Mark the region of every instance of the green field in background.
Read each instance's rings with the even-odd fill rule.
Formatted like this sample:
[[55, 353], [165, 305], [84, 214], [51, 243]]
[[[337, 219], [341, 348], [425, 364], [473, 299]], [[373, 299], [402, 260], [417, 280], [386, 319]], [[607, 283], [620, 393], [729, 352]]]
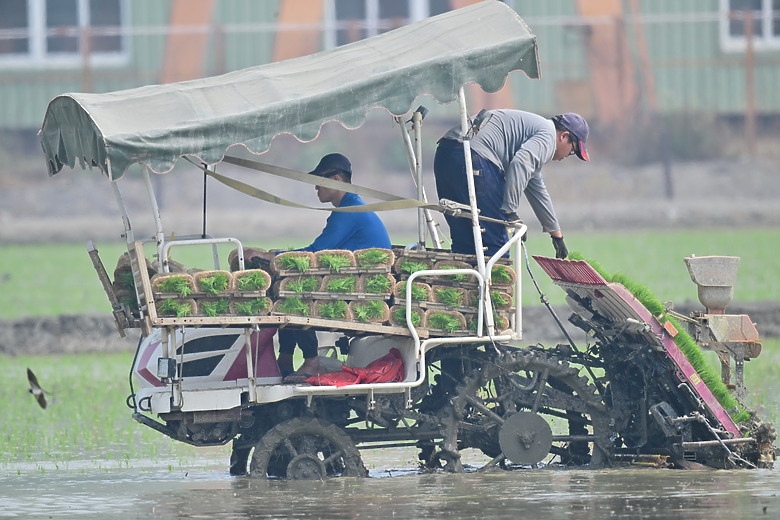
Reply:
[[[724, 255], [741, 257], [734, 301], [780, 300], [780, 271], [778, 264], [780, 249], [780, 229], [754, 230], [709, 230], [570, 233], [565, 236], [570, 251], [578, 251], [587, 258], [596, 260], [610, 273], [620, 272], [651, 290], [659, 300], [681, 303], [687, 300], [696, 301], [696, 289], [690, 279], [683, 261], [686, 256]], [[110, 312], [110, 307], [87, 254], [85, 245], [48, 244], [34, 245], [2, 244], [0, 252], [0, 318]], [[200, 245], [198, 249], [183, 247], [172, 250], [172, 258], [190, 267], [210, 268], [211, 249]], [[534, 276], [544, 292], [555, 305], [564, 303], [563, 295], [531, 258], [530, 262]], [[529, 255], [552, 256], [553, 247], [547, 234], [534, 233], [527, 240]], [[124, 244], [96, 244], [107, 270], [111, 274], [118, 258], [124, 250]], [[540, 305], [539, 298], [523, 265], [523, 306]], [[289, 247], [289, 244], [253, 244], [268, 248]], [[221, 255], [224, 268], [230, 246], [223, 246]], [[396, 239], [397, 244], [412, 242], [400, 240]]]

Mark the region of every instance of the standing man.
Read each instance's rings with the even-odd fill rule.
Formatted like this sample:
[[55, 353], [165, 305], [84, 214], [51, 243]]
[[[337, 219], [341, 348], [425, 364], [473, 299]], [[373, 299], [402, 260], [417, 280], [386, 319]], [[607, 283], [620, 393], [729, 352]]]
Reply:
[[[551, 235], [557, 258], [566, 258], [568, 253], [552, 202], [541, 176], [542, 167], [551, 160], [562, 160], [575, 153], [583, 162], [589, 160], [585, 145], [589, 130], [587, 122], [576, 113], [565, 113], [548, 119], [533, 113], [517, 110], [501, 109], [480, 112], [475, 119], [472, 129], [473, 136], [470, 141], [477, 205], [482, 216], [507, 221], [507, 225], [519, 221], [518, 212], [521, 196], [525, 195], [544, 231]], [[434, 160], [434, 173], [439, 198], [449, 199], [463, 204], [469, 204], [462, 134], [459, 126], [447, 132], [439, 141]], [[471, 220], [445, 215], [451, 232], [453, 252], [476, 254]], [[483, 244], [491, 256], [508, 241], [506, 225], [481, 221]]]
[[[325, 228], [312, 244], [299, 250], [312, 252], [329, 249], [355, 250], [369, 248], [391, 248], [391, 242], [387, 231], [381, 219], [373, 212], [332, 212], [327, 219]], [[318, 343], [315, 330], [280, 329], [279, 334], [279, 351], [278, 364], [286, 383], [296, 383], [318, 373], [317, 358]], [[308, 174], [351, 183], [352, 174], [351, 163], [344, 155], [334, 153], [323, 156], [318, 165]], [[321, 203], [329, 203], [336, 207], [364, 205], [364, 201], [356, 194], [345, 191], [317, 185], [315, 190]], [[301, 348], [304, 358], [304, 364], [293, 374], [293, 354], [296, 343]]]

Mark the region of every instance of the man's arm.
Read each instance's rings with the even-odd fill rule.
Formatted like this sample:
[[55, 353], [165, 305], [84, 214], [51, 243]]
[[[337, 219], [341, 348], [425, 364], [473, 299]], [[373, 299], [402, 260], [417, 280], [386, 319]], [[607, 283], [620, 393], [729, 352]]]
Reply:
[[556, 258], [566, 258], [568, 255], [568, 250], [564, 242], [562, 232], [556, 217], [552, 203], [541, 176], [532, 178], [527, 187], [525, 192], [529, 202], [540, 223], [542, 224], [543, 231], [548, 232], [552, 239], [556, 254]]
[[543, 231], [551, 234], [551, 236], [560, 236], [560, 226], [557, 220], [551, 199], [541, 176], [530, 179], [526, 188], [525, 193], [530, 206], [542, 226]]
[[505, 188], [504, 199], [501, 209], [502, 213], [517, 215], [521, 199], [529, 184], [541, 169], [546, 160], [549, 136], [545, 134], [536, 134], [522, 144], [514, 155], [505, 172]]

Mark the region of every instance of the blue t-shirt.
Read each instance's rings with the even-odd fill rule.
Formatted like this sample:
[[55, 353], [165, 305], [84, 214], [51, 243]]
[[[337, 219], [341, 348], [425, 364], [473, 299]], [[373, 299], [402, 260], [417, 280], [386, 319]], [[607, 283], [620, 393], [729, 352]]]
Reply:
[[[388, 233], [381, 219], [373, 212], [332, 212], [327, 219], [325, 228], [312, 244], [299, 250], [311, 252], [330, 249], [357, 250], [367, 248], [391, 248], [391, 243]], [[338, 207], [364, 205], [365, 203], [356, 193], [345, 193]]]

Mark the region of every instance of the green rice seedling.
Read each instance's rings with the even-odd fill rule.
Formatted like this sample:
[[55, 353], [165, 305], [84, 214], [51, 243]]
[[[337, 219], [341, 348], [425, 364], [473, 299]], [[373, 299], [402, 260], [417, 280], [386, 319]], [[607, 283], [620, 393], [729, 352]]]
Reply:
[[294, 279], [289, 279], [285, 285], [285, 290], [297, 293], [313, 292], [317, 290], [319, 285], [319, 280], [315, 277], [311, 276], [309, 277], [305, 277]]
[[[413, 301], [427, 301], [429, 295], [427, 290], [423, 286], [413, 283], [411, 289], [411, 295]], [[402, 299], [406, 299], [406, 290], [407, 284], [403, 283], [400, 287], [399, 294]]]
[[369, 249], [356, 254], [356, 261], [359, 267], [373, 267], [387, 263], [389, 256], [388, 252], [378, 249]]
[[[443, 278], [457, 282], [462, 282], [468, 280], [468, 275], [464, 274], [456, 274], [454, 275], [450, 275], [443, 277]], [[457, 267], [448, 265], [437, 266], [438, 269], [447, 270], [452, 270], [457, 269]]]
[[279, 255], [278, 260], [279, 264], [282, 269], [302, 272], [306, 272], [310, 267], [310, 257], [303, 255]]
[[278, 307], [278, 311], [287, 314], [309, 316], [310, 314], [310, 306], [298, 297], [288, 297], [281, 302]]
[[[712, 367], [705, 361], [702, 351], [693, 339], [675, 319], [665, 314], [665, 306], [653, 296], [649, 289], [629, 279], [620, 273], [617, 273], [610, 278], [612, 282], [621, 284], [625, 287], [662, 323], [670, 322], [678, 332], [673, 339], [675, 344], [679, 347], [698, 374], [722, 406], [728, 410], [738, 409], [738, 403]], [[749, 420], [749, 413], [740, 410], [737, 414], [732, 417], [737, 422]]]
[[176, 293], [183, 297], [189, 296], [193, 291], [192, 287], [188, 279], [182, 276], [170, 276], [161, 281], [158, 286], [159, 291], [165, 293]]
[[321, 317], [335, 319], [342, 319], [346, 318], [348, 307], [347, 302], [340, 300], [318, 304], [318, 312]]
[[257, 298], [244, 301], [237, 301], [234, 303], [234, 307], [237, 314], [244, 315], [256, 315], [267, 310], [270, 306], [270, 299], [265, 297]]
[[415, 272], [428, 269], [429, 267], [426, 263], [420, 262], [416, 262], [409, 259], [405, 259], [399, 264], [399, 268], [402, 273], [411, 274], [415, 273]]
[[511, 299], [509, 302], [504, 296], [505, 293], [498, 291], [491, 291], [491, 298], [492, 302], [495, 307], [503, 307], [511, 305]]
[[178, 317], [182, 317], [189, 316], [192, 312], [192, 308], [191, 303], [179, 301], [169, 298], [162, 301], [157, 308], [159, 314], [164, 315], [172, 315]]
[[[494, 312], [493, 317], [494, 326], [499, 330], [505, 329], [509, 327], [509, 323], [506, 318]], [[473, 318], [468, 320], [467, 327], [469, 331], [476, 332], [478, 327], [478, 320], [475, 314]]]
[[217, 294], [226, 290], [230, 279], [228, 273], [218, 272], [210, 276], [201, 277], [197, 279], [197, 283], [200, 289], [209, 294]]
[[436, 312], [430, 314], [428, 317], [428, 324], [429, 328], [443, 330], [451, 333], [459, 329], [461, 325], [459, 320], [455, 317], [444, 313]]
[[338, 272], [343, 268], [351, 265], [351, 259], [342, 254], [332, 253], [321, 253], [318, 257], [321, 266], [333, 271]]
[[327, 283], [326, 290], [327, 292], [336, 293], [349, 293], [355, 291], [356, 283], [356, 279], [353, 275], [348, 277], [334, 277], [329, 279]]
[[256, 270], [248, 273], [238, 278], [237, 279], [237, 287], [239, 291], [252, 291], [263, 290], [268, 287], [268, 277], [265, 272]]
[[[393, 319], [396, 323], [401, 324], [406, 324], [406, 307], [400, 306], [394, 310], [393, 315]], [[419, 327], [422, 321], [422, 317], [421, 313], [417, 310], [412, 309], [411, 314], [411, 319], [413, 327]]]
[[378, 274], [373, 276], [372, 276], [365, 279], [365, 290], [369, 293], [381, 294], [390, 292], [392, 282], [385, 274]]
[[367, 322], [382, 317], [385, 309], [384, 302], [377, 300], [354, 305], [355, 316], [358, 321]]
[[115, 283], [118, 287], [130, 290], [134, 290], [134, 281], [132, 272], [128, 270], [124, 270], [116, 273]]
[[445, 288], [437, 287], [435, 289], [436, 301], [450, 307], [459, 306], [463, 304], [464, 292], [456, 288]]
[[230, 301], [227, 297], [212, 301], [201, 301], [199, 307], [203, 315], [210, 317], [214, 317], [218, 315], [229, 314]]
[[576, 251], [571, 251], [568, 257], [569, 260], [576, 260], [585, 261], [604, 279], [609, 282], [611, 277], [611, 275], [601, 266], [599, 262], [593, 259], [584, 257], [584, 255]]
[[513, 279], [511, 272], [505, 266], [497, 265], [492, 268], [491, 273], [491, 278], [494, 283], [503, 283], [501, 284], [512, 283]]

